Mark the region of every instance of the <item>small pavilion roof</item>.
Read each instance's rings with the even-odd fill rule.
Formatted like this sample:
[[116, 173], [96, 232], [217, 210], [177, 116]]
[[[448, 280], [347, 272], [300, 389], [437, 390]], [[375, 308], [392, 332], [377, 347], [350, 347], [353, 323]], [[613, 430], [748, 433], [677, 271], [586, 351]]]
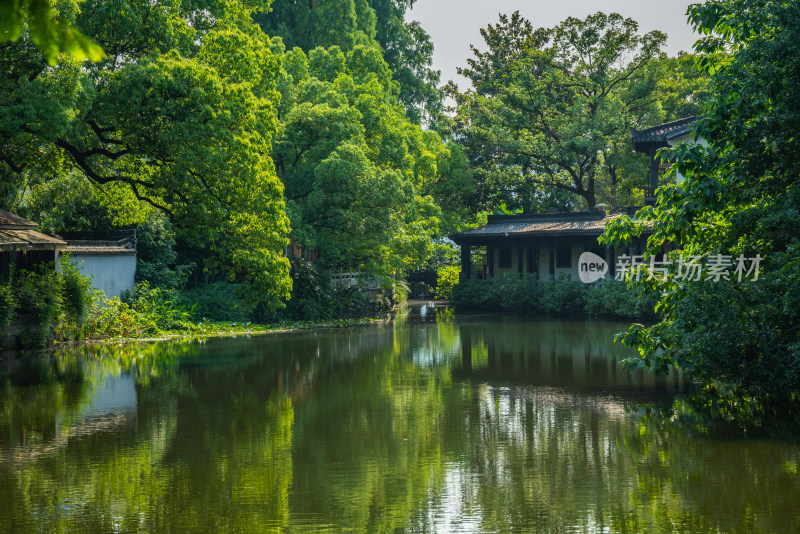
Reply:
[[0, 210], [0, 229], [21, 229], [38, 228], [37, 224], [20, 216], [4, 210]]
[[64, 248], [67, 243], [59, 238], [46, 235], [37, 231], [38, 225], [35, 223], [17, 215], [4, 210], [0, 210], [0, 251], [27, 250], [52, 250]]
[[[490, 215], [486, 225], [452, 235], [451, 239], [458, 244], [479, 244], [506, 238], [548, 237], [553, 238], [571, 236], [577, 236], [598, 237], [604, 232], [606, 222], [621, 215], [621, 213], [608, 214], [600, 210], [590, 212], [581, 212], [546, 214]], [[627, 210], [626, 214], [632, 215], [636, 208]]]
[[690, 132], [693, 125], [700, 117], [695, 116], [691, 116], [667, 123], [662, 124], [641, 130], [631, 129], [634, 148], [637, 152], [649, 153], [651, 149], [656, 149], [669, 146], [668, 140]]

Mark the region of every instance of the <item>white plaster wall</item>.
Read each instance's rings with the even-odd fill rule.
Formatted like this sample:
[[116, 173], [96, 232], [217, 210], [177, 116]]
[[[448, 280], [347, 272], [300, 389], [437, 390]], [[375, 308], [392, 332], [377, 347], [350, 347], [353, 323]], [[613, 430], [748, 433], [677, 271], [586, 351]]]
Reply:
[[[704, 147], [708, 147], [708, 143], [705, 139], [701, 138], [694, 141], [690, 138], [692, 134], [687, 132], [686, 134], [673, 138], [667, 141], [669, 145], [673, 147], [681, 142], [691, 143], [695, 143], [700, 145]], [[685, 178], [679, 171], [676, 175], [676, 183], [681, 183]]]
[[543, 281], [550, 280], [549, 263], [550, 265], [550, 251], [549, 247], [539, 247], [539, 280]]
[[128, 255], [79, 255], [73, 254], [70, 261], [76, 266], [81, 274], [90, 277], [94, 288], [103, 291], [108, 298], [115, 297], [121, 297], [124, 291], [133, 287], [136, 268], [136, 256], [132, 254]]

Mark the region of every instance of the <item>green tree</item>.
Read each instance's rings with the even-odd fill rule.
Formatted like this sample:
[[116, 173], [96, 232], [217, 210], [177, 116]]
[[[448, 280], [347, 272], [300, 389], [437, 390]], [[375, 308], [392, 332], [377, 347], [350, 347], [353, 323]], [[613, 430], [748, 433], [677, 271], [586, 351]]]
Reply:
[[569, 18], [553, 29], [536, 29], [516, 12], [481, 31], [489, 50], [482, 52], [473, 47], [474, 56], [460, 72], [471, 80], [473, 88], [462, 94], [454, 92], [458, 107], [455, 129], [473, 163], [480, 169], [489, 190], [497, 203], [504, 202], [510, 208], [536, 209], [543, 202], [558, 203], [557, 192], [565, 193], [585, 208], [594, 208], [599, 202], [599, 183], [606, 181], [613, 193], [622, 178], [619, 174], [619, 152], [630, 152], [630, 146], [623, 141], [631, 127], [646, 124], [653, 119], [653, 105], [657, 98], [657, 78], [654, 70], [646, 67], [657, 55], [667, 36], [657, 30], [640, 36], [636, 21], [614, 14], [597, 13], [583, 20]]
[[639, 350], [640, 356], [627, 363], [661, 372], [671, 364], [679, 365], [692, 377], [707, 381], [719, 380], [755, 392], [784, 392], [800, 390], [800, 241], [800, 189], [795, 170], [800, 167], [800, 64], [795, 58], [800, 57], [800, 6], [795, 2], [763, 0], [715, 0], [690, 8], [690, 20], [703, 37], [697, 44], [698, 66], [711, 77], [710, 100], [694, 134], [709, 144], [681, 144], [669, 153], [674, 170], [687, 178], [679, 184], [665, 185], [659, 190], [657, 206], [641, 210], [635, 219], [620, 218], [607, 228], [605, 238], [609, 243], [622, 243], [651, 223], [654, 232], [648, 240], [648, 254], [660, 254], [663, 244], [674, 246], [673, 259], [679, 256], [728, 254], [736, 268], [739, 258], [763, 257], [757, 282], [750, 279], [691, 282], [679, 279], [674, 271], [663, 280], [640, 281], [658, 298], [663, 320], [650, 328], [635, 324], [621, 339]]
[[24, 35], [30, 38], [43, 55], [48, 64], [55, 65], [59, 52], [64, 51], [72, 57], [79, 60], [88, 58], [93, 61], [100, 61], [104, 56], [103, 50], [75, 27], [68, 13], [73, 13], [78, 10], [78, 2], [73, 0], [0, 0], [0, 41], [17, 41]]
[[[285, 189], [287, 210], [292, 222], [292, 237], [296, 242], [320, 252], [320, 266], [362, 270], [377, 274], [389, 275], [404, 271], [427, 257], [433, 237], [438, 234], [440, 212], [429, 192], [437, 177], [437, 160], [447, 152], [439, 136], [410, 122], [392, 89], [395, 84], [378, 48], [359, 46], [345, 54], [339, 47], [313, 49], [306, 55], [299, 47], [285, 53], [283, 77], [279, 84], [282, 95], [280, 108], [281, 132], [275, 143], [273, 158]], [[274, 38], [276, 50], [282, 50], [281, 39]]]
[[263, 4], [236, 1], [210, 6], [203, 2], [148, 3], [137, 0], [114, 0], [106, 2], [87, 1], [74, 17], [75, 26], [105, 49], [108, 57], [97, 63], [79, 63], [66, 58], [52, 69], [33, 51], [30, 38], [0, 44], [0, 160], [5, 172], [62, 177], [75, 171], [105, 191], [123, 184], [134, 198], [169, 215], [180, 238], [190, 246], [208, 251], [205, 267], [248, 283], [250, 298], [275, 303], [289, 293], [288, 262], [282, 253], [289, 229], [283, 201], [283, 189], [268, 153], [277, 130], [276, 104], [280, 96], [276, 88], [281, 59], [270, 51], [269, 42], [250, 18]]
[[433, 46], [429, 36], [417, 21], [406, 21], [407, 10], [413, 6], [414, 0], [318, 0], [314, 2], [296, 2], [292, 0], [275, 0], [270, 13], [255, 14], [255, 19], [269, 36], [281, 36], [287, 48], [299, 47], [307, 53], [318, 47], [328, 48], [336, 45], [346, 54], [359, 45], [380, 49], [396, 83], [392, 90], [397, 92], [399, 99], [412, 121], [418, 124], [426, 120], [434, 120], [441, 110], [442, 94], [438, 88], [439, 72], [431, 69]]
[[399, 97], [412, 121], [419, 124], [426, 121], [435, 123], [443, 107], [443, 94], [439, 87], [440, 71], [432, 69], [433, 44], [428, 34], [417, 21], [406, 21], [407, 10], [414, 6], [415, 0], [370, 0], [370, 4], [377, 14], [376, 39], [384, 51], [384, 57], [400, 87]]

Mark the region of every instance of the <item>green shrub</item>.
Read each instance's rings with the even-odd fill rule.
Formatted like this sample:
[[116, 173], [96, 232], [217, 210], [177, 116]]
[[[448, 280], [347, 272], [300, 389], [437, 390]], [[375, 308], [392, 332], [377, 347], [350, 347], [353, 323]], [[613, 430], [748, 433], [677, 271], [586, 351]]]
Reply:
[[389, 312], [394, 306], [390, 288], [382, 288], [377, 295], [371, 294], [356, 284], [352, 284], [344, 287], [334, 289], [332, 293], [334, 317], [343, 319], [348, 318], [375, 317], [383, 315]]
[[587, 286], [581, 282], [575, 281], [557, 280], [543, 284], [544, 288], [542, 299], [542, 303], [543, 309], [550, 313], [557, 315], [578, 316], [583, 315], [587, 297]]
[[4, 337], [13, 321], [20, 321], [21, 330], [19, 334], [18, 343], [23, 346], [46, 345], [51, 339], [62, 340], [72, 339], [82, 336], [83, 327], [88, 315], [94, 295], [89, 279], [81, 275], [68, 258], [64, 258], [58, 272], [52, 262], [40, 265], [34, 270], [12, 270], [8, 281], [0, 286], [0, 333]]
[[225, 322], [246, 322], [250, 320], [250, 312], [241, 300], [237, 294], [240, 284], [225, 282], [213, 282], [182, 291], [180, 297], [180, 301], [183, 306], [192, 311], [192, 320], [207, 320]]
[[506, 273], [495, 282], [499, 296], [494, 301], [501, 311], [523, 313], [528, 314], [541, 312], [542, 286], [538, 284], [535, 277], [529, 274], [520, 275], [515, 273]]
[[90, 278], [81, 275], [74, 263], [70, 262], [67, 255], [61, 260], [61, 270], [60, 275], [63, 281], [63, 302], [65, 310], [76, 322], [81, 323], [85, 321], [95, 298], [95, 291], [92, 286]]
[[599, 284], [587, 285], [577, 281], [560, 280], [538, 283], [535, 277], [513, 273], [507, 273], [502, 276], [487, 280], [470, 280], [460, 283], [454, 287], [451, 302], [458, 311], [479, 311], [527, 314], [545, 314], [578, 317], [597, 317], [646, 320], [654, 317], [653, 302], [637, 291], [627, 288], [626, 284], [610, 280]]
[[460, 267], [456, 266], [440, 267], [437, 272], [437, 278], [436, 299], [446, 300], [450, 300], [452, 297], [453, 288], [457, 285], [459, 281]]
[[527, 313], [541, 313], [541, 304], [542, 288], [533, 275], [521, 275], [513, 273], [507, 273], [500, 277], [488, 280], [468, 280], [455, 286], [451, 301], [457, 309], [476, 311], [497, 311]]
[[285, 308], [275, 313], [259, 312], [256, 317], [260, 322], [268, 322], [275, 319], [286, 320], [325, 320], [331, 318], [334, 313], [333, 299], [329, 276], [310, 262], [301, 258], [294, 258], [292, 264], [291, 272], [292, 282], [292, 288], [291, 297], [285, 303]]
[[0, 333], [5, 333], [10, 325], [14, 320], [16, 313], [15, 293], [10, 285], [1, 284], [0, 287]]
[[257, 308], [253, 316], [256, 321], [266, 323], [277, 321], [313, 321], [382, 316], [393, 308], [395, 299], [404, 300], [410, 291], [408, 285], [403, 282], [397, 282], [395, 286], [391, 279], [385, 278], [383, 287], [377, 291], [365, 291], [362, 286], [355, 284], [332, 289], [329, 275], [309, 262], [299, 258], [293, 260], [291, 273], [293, 281], [291, 298], [285, 301], [285, 309], [275, 312], [268, 311], [262, 306]]
[[154, 336], [175, 332], [191, 332], [197, 330], [199, 326], [189, 321], [195, 311], [181, 302], [180, 295], [177, 291], [150, 287], [147, 282], [139, 282], [132, 291], [126, 292], [122, 299], [101, 297], [97, 299], [86, 330], [88, 336], [94, 338]]
[[587, 295], [587, 301], [585, 309], [587, 316], [597, 318], [618, 318], [634, 320], [643, 320], [655, 318], [654, 301], [646, 296], [639, 287], [628, 287], [626, 283], [620, 281], [610, 280], [600, 285], [593, 285]]
[[156, 211], [151, 214], [146, 222], [139, 226], [137, 233], [137, 257], [136, 282], [147, 282], [153, 287], [159, 287], [165, 289], [177, 289], [184, 286], [189, 275], [196, 267], [194, 262], [182, 264], [178, 262], [178, 255], [176, 248], [175, 230], [172, 224], [164, 214]]
[[16, 302], [19, 316], [26, 312], [28, 319], [20, 336], [23, 345], [42, 345], [47, 343], [56, 327], [59, 316], [63, 310], [63, 281], [50, 262], [36, 271], [22, 270], [17, 272], [12, 281], [12, 287], [15, 287], [17, 295]]
[[153, 334], [158, 334], [166, 331], [183, 330], [187, 328], [187, 324], [194, 310], [180, 303], [180, 294], [176, 291], [150, 287], [147, 282], [141, 282], [135, 286], [133, 293], [125, 296], [123, 300], [129, 305], [131, 309], [139, 315], [142, 325], [148, 326], [144, 333]]

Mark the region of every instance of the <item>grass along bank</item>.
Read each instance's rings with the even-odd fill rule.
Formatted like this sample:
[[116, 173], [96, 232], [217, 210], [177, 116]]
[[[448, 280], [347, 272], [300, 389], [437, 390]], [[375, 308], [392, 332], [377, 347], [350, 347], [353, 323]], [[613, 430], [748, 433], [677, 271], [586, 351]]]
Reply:
[[[235, 284], [211, 283], [206, 291], [184, 291], [152, 287], [146, 282], [140, 283], [122, 299], [108, 298], [92, 289], [89, 280], [78, 273], [74, 266], [65, 261], [58, 272], [50, 265], [37, 270], [12, 272], [9, 280], [0, 285], [0, 347], [12, 348], [44, 347], [54, 343], [97, 342], [258, 335], [305, 328], [347, 326], [372, 323], [387, 315], [385, 303], [377, 305], [359, 300], [357, 292], [349, 291], [342, 295], [334, 294], [324, 313], [307, 319], [299, 319], [276, 313], [269, 315], [260, 310], [249, 309], [236, 297]], [[254, 316], [270, 320], [252, 320]]]

